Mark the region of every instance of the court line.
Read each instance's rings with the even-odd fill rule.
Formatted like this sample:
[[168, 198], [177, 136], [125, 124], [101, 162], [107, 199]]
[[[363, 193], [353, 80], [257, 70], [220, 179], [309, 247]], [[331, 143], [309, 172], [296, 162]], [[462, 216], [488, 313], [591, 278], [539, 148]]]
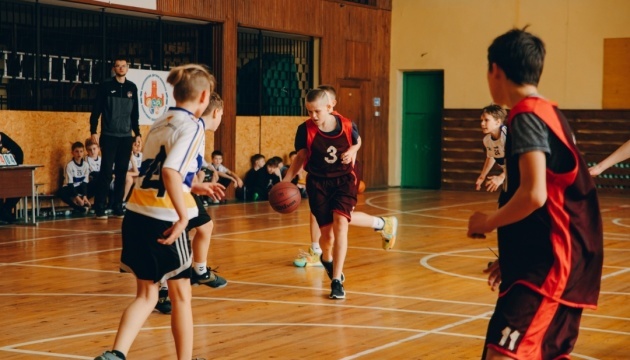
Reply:
[[449, 324], [439, 327], [433, 330], [428, 331], [421, 334], [414, 335], [412, 336], [383, 345], [349, 356], [342, 358], [342, 360], [349, 360], [356, 359], [365, 355], [369, 355], [398, 345], [407, 342], [419, 339], [428, 335], [435, 334], [448, 329], [478, 320], [487, 318], [492, 315], [492, 312], [486, 312], [468, 319], [462, 320]]
[[[450, 332], [445, 332], [433, 330], [410, 329], [404, 328], [387, 327], [356, 325], [317, 323], [248, 323], [216, 324], [195, 324], [194, 328], [233, 327], [317, 327], [348, 329], [366, 329], [384, 331], [398, 331], [419, 333], [419, 335], [429, 333], [483, 340], [483, 337], [473, 335]], [[0, 348], [0, 351], [38, 355], [61, 357], [90, 360], [93, 356], [87, 357], [83, 356], [19, 349], [17, 347], [33, 345], [37, 345], [49, 342], [73, 339], [81, 337], [103, 335], [114, 334], [118, 331], [116, 330], [102, 332], [86, 333], [37, 340], [23, 343], [8, 345]], [[142, 327], [139, 331], [152, 331], [159, 330], [172, 331], [170, 326]]]

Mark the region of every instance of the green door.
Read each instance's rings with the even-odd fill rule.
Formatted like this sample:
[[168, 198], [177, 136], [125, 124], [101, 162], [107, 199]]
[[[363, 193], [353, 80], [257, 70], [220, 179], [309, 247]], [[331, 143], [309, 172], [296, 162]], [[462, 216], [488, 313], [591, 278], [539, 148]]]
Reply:
[[441, 180], [441, 131], [443, 100], [443, 71], [422, 71], [420, 72], [405, 72], [403, 76], [402, 160], [401, 187], [431, 189], [439, 189]]

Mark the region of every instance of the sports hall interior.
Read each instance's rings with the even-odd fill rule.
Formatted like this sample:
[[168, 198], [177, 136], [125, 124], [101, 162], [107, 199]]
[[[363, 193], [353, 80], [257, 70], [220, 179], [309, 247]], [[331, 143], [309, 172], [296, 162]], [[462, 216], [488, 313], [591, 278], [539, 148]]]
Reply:
[[[62, 167], [71, 159], [70, 143], [88, 138], [92, 78], [75, 72], [87, 65], [91, 74], [107, 75], [113, 55], [126, 55], [133, 67], [161, 70], [187, 62], [204, 62], [216, 76], [225, 109], [220, 129], [206, 134], [207, 154], [216, 148], [224, 151], [224, 165], [242, 175], [249, 169], [249, 157], [256, 153], [288, 159], [297, 125], [306, 119], [300, 98], [318, 84], [331, 84], [337, 89], [338, 111], [357, 122], [363, 143], [358, 155], [367, 189], [359, 198], [357, 209], [378, 216], [397, 215], [400, 225], [396, 248], [386, 252], [380, 248], [380, 238], [370, 229], [351, 228], [346, 273], [347, 300], [335, 302], [328, 299], [329, 283], [323, 268], [294, 268], [292, 258], [310, 243], [306, 200], [295, 213], [280, 215], [263, 202], [236, 202], [231, 188], [228, 203], [207, 208], [216, 223], [208, 263], [230, 282], [224, 289], [193, 288], [196, 357], [212, 359], [478, 359], [497, 294], [489, 290], [482, 270], [496, 255], [496, 232], [484, 240], [466, 239], [466, 221], [473, 211], [493, 211], [498, 194], [473, 190], [484, 160], [479, 123], [480, 109], [491, 102], [486, 80], [487, 65], [486, 50], [493, 38], [514, 27], [525, 27], [545, 41], [547, 54], [539, 91], [558, 103], [570, 122], [578, 145], [589, 165], [601, 160], [630, 138], [630, 2], [619, 0], [157, 0], [112, 1], [82, 0], [0, 0], [0, 131], [9, 135], [24, 149], [25, 163], [43, 165], [34, 172], [41, 194], [54, 194], [61, 184]], [[91, 359], [111, 346], [121, 313], [136, 292], [133, 277], [118, 272], [121, 221], [64, 216], [40, 219], [38, 226], [0, 225], [0, 294], [5, 310], [0, 319], [0, 359]], [[573, 359], [627, 359], [630, 328], [629, 208], [630, 162], [623, 162], [596, 178], [604, 222], [605, 260], [599, 310], [585, 312]], [[174, 357], [169, 315], [153, 313], [131, 349], [131, 359], [169, 359]], [[287, 95], [280, 75], [273, 82], [248, 83], [247, 64], [266, 61], [256, 52], [272, 48], [274, 60], [291, 52], [299, 77]], [[281, 99], [292, 107], [279, 110], [270, 101]], [[150, 125], [143, 125], [140, 132], [147, 134]]]

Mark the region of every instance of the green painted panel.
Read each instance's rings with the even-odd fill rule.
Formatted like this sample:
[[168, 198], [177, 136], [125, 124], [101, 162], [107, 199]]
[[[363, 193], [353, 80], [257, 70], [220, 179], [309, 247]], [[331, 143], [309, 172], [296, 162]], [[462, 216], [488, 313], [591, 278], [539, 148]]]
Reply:
[[443, 71], [427, 71], [425, 72], [408, 72], [403, 75], [403, 108], [401, 182], [401, 187], [407, 187], [431, 189], [439, 189], [441, 180], [441, 129], [443, 102]]

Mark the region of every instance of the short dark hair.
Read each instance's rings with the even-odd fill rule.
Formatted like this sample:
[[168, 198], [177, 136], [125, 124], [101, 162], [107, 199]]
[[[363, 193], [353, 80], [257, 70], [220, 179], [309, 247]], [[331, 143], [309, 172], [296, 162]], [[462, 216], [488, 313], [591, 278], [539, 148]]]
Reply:
[[545, 53], [545, 46], [542, 40], [534, 35], [526, 31], [527, 26], [521, 30], [519, 29], [513, 29], [496, 38], [488, 48], [488, 64], [490, 72], [493, 63], [503, 70], [507, 78], [518, 85], [523, 85], [527, 84], [537, 86], [543, 69]]
[[289, 153], [289, 157], [294, 156], [292, 155], [297, 155], [297, 151], [292, 151]]
[[219, 156], [223, 157], [223, 154], [221, 150], [214, 150], [211, 154], [211, 158], [214, 158], [215, 156]]
[[266, 166], [278, 167], [281, 161], [282, 160], [278, 157], [272, 157], [266, 161]]
[[306, 96], [306, 102], [308, 103], [312, 103], [323, 98], [327, 99], [327, 103], [328, 101], [328, 96], [325, 90], [317, 88], [318, 89], [313, 89], [309, 91], [308, 92]]
[[488, 106], [487, 106], [482, 109], [482, 114], [486, 113], [498, 120], [502, 122], [504, 122], [507, 116], [507, 113], [505, 109], [498, 105], [493, 104]]
[[83, 149], [85, 148], [83, 143], [79, 141], [75, 142], [71, 145], [71, 150], [73, 151], [78, 148], [83, 148]]
[[255, 154], [251, 156], [250, 160], [252, 167], [254, 166], [256, 162], [260, 159], [265, 159], [265, 156], [261, 154]]

